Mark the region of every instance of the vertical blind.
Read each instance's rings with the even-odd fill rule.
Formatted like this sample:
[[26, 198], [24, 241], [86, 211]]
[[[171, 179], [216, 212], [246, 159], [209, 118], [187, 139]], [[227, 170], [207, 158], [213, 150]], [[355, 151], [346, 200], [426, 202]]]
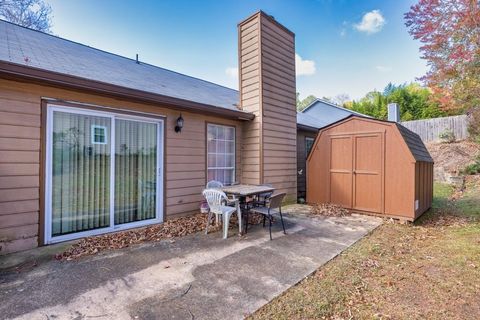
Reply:
[[115, 123], [115, 224], [121, 224], [155, 218], [156, 199], [157, 143], [157, 125], [153, 123], [146, 123], [142, 122], [117, 119]]
[[[158, 125], [155, 123], [57, 111], [53, 111], [52, 124], [51, 163], [52, 174], [51, 185], [52, 237], [78, 232], [110, 227], [110, 220], [112, 212], [114, 225], [117, 225], [156, 218], [157, 196], [157, 139]], [[111, 180], [114, 185], [113, 211], [110, 205]], [[112, 155], [115, 164], [115, 171], [111, 166]], [[116, 126], [112, 137], [112, 125]], [[115, 154], [111, 155], [112, 143]]]
[[[110, 223], [110, 143], [110, 133], [111, 119], [102, 117], [58, 112], [54, 112], [53, 121], [52, 164], [52, 236], [107, 227]], [[92, 143], [91, 127], [96, 125], [105, 128], [106, 143], [98, 144]]]

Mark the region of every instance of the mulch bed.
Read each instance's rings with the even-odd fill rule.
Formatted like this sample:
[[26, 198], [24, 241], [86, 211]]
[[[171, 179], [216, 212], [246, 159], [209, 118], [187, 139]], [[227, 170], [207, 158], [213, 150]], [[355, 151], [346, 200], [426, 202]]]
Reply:
[[[59, 254], [55, 254], [55, 259], [65, 261], [73, 260], [84, 256], [96, 254], [102, 251], [125, 248], [137, 244], [145, 242], [151, 242], [180, 237], [206, 230], [205, 229], [208, 214], [197, 214], [168, 220], [161, 224], [102, 235], [89, 237], [85, 238], [74, 244], [67, 250]], [[262, 221], [263, 217], [257, 214], [249, 214], [249, 224], [258, 224]], [[230, 229], [234, 228], [238, 228], [237, 218], [235, 214], [230, 221]], [[219, 231], [222, 227], [212, 225], [209, 229], [209, 233]]]
[[315, 215], [331, 217], [342, 217], [346, 216], [351, 215], [351, 212], [347, 209], [340, 206], [328, 203], [323, 203], [325, 204], [315, 204], [311, 205], [312, 209], [311, 210], [311, 214]]

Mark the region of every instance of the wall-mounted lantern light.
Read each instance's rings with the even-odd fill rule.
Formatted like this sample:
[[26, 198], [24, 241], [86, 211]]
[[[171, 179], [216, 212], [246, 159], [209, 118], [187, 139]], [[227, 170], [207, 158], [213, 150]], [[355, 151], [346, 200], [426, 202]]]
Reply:
[[182, 129], [184, 124], [184, 120], [181, 115], [180, 113], [180, 115], [177, 119], [175, 128], [175, 132], [181, 132]]

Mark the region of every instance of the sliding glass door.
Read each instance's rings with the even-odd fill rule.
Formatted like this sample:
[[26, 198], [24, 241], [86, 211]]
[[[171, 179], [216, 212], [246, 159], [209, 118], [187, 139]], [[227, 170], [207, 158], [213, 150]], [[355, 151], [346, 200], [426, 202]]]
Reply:
[[[111, 130], [111, 119], [98, 116], [55, 112], [53, 117], [52, 154], [52, 206], [51, 210], [52, 218], [52, 236], [55, 236], [109, 227], [110, 223], [110, 201], [109, 192], [110, 188], [111, 148], [110, 134]], [[96, 126], [103, 129], [104, 139], [102, 143], [95, 143], [94, 138], [91, 134], [91, 128]]]
[[67, 240], [84, 236], [153, 223], [160, 222], [163, 218], [162, 212], [163, 158], [162, 154], [163, 132], [163, 121], [114, 114], [67, 107], [49, 106], [47, 118], [47, 133], [46, 204], [45, 208], [46, 216], [45, 234], [47, 243]]
[[156, 179], [157, 165], [157, 125], [154, 123], [147, 123], [138, 121], [124, 120], [116, 120], [115, 131], [116, 135], [115, 142], [115, 217], [114, 222], [116, 225], [151, 219], [155, 219], [156, 207], [156, 187], [157, 183]]

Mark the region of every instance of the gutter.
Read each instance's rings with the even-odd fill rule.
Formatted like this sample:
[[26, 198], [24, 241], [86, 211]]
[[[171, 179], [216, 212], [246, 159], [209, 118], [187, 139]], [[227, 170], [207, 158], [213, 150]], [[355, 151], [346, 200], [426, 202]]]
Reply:
[[80, 90], [84, 90], [103, 95], [149, 103], [158, 104], [175, 109], [213, 115], [242, 120], [253, 120], [256, 115], [238, 110], [229, 109], [182, 99], [124, 87], [94, 80], [87, 79], [79, 77], [27, 66], [11, 63], [4, 61], [0, 61], [0, 78], [18, 80], [16, 79], [25, 80], [40, 84], [49, 84], [61, 88], [66, 88]]
[[305, 125], [299, 124], [297, 122], [297, 129], [302, 130], [314, 132], [318, 132], [320, 129], [318, 128]]

